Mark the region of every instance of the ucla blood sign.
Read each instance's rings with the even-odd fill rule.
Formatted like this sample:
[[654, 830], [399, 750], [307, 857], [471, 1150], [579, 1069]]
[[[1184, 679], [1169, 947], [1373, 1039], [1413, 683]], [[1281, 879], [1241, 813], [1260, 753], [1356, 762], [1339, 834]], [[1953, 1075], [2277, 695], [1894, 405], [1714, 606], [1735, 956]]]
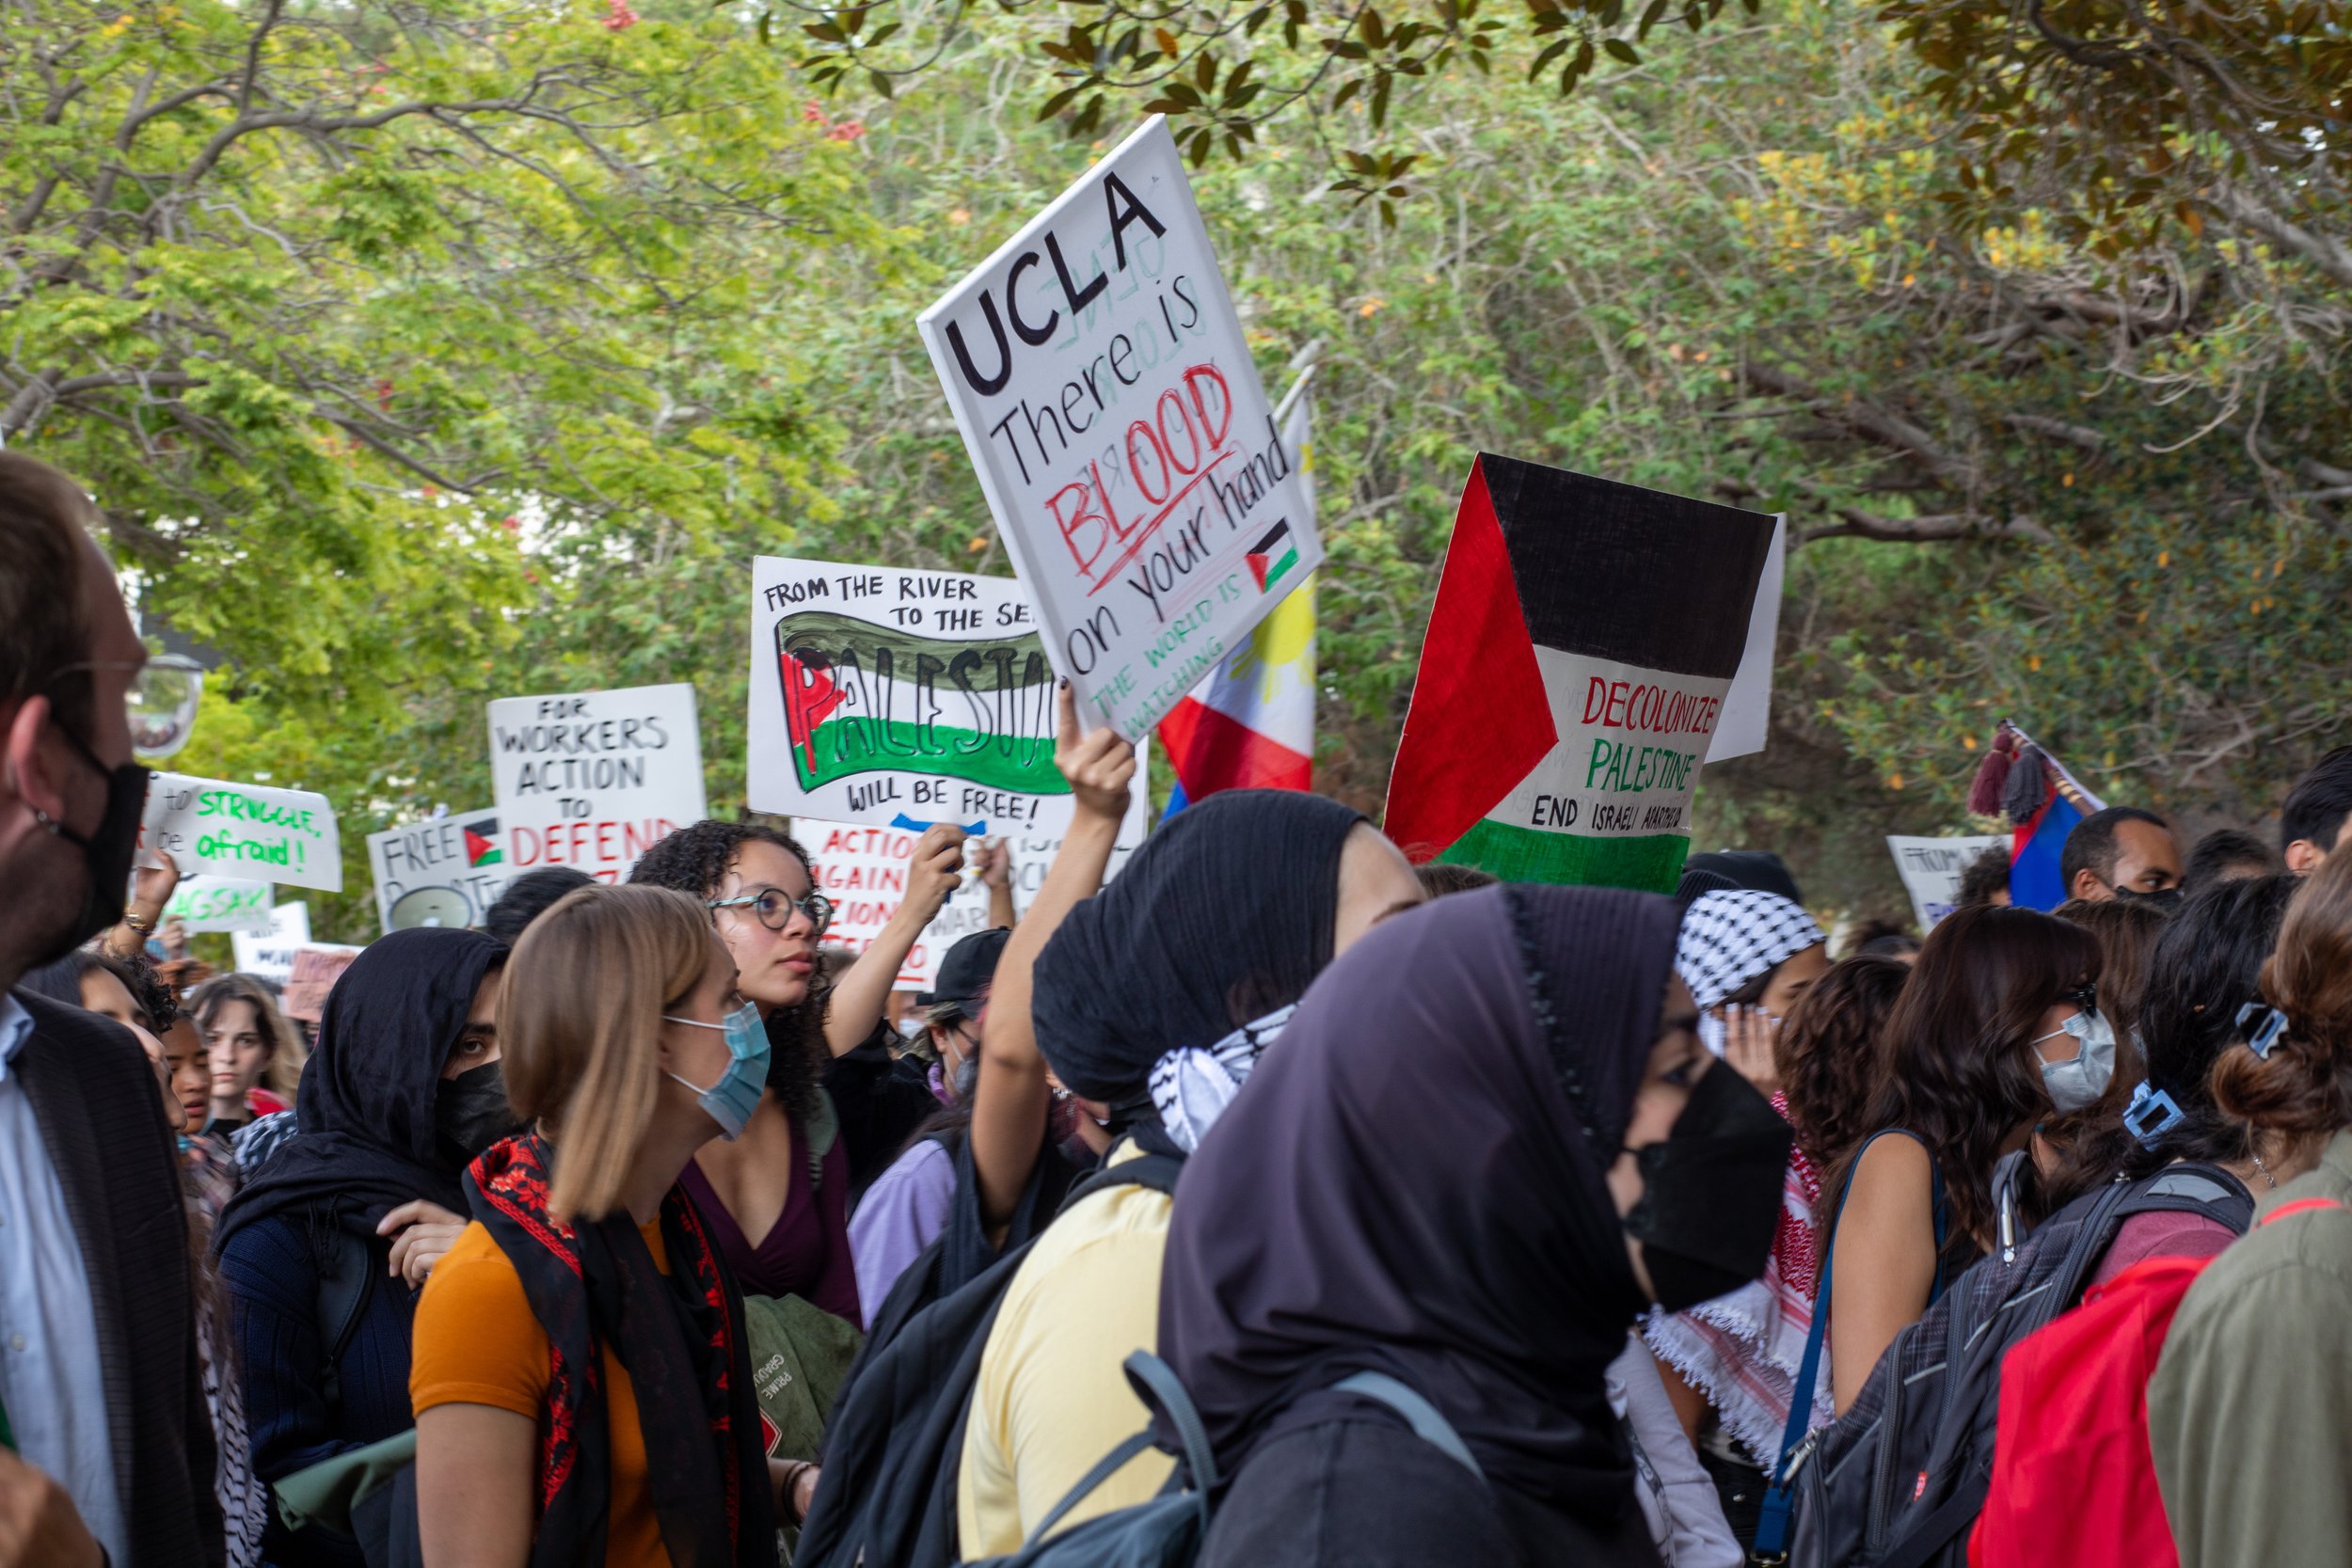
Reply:
[[1073, 683], [1086, 721], [1140, 739], [1322, 562], [1323, 550], [1301, 483], [1300, 455], [1283, 439], [1248, 349], [1171, 134], [1154, 116], [921, 316], [917, 323], [1012, 561], [1038, 615], [1051, 665]]
[[511, 875], [548, 865], [571, 865], [609, 883], [622, 881], [641, 853], [670, 832], [707, 815], [693, 689], [684, 683], [570, 694], [498, 699], [488, 705], [488, 739], [498, 816]]

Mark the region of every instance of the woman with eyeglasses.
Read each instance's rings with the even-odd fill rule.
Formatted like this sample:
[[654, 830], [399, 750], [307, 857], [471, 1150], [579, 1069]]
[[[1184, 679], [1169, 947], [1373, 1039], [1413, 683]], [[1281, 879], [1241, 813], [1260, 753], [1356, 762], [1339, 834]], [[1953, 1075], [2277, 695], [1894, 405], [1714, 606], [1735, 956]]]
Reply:
[[1896, 1336], [1994, 1243], [1998, 1224], [1992, 1180], [2001, 1156], [2026, 1147], [2038, 1123], [2097, 1100], [2112, 1069], [2113, 1037], [2094, 1005], [2102, 955], [2095, 938], [2076, 926], [2027, 909], [1983, 906], [1960, 910], [1937, 925], [1927, 939], [1886, 1023], [1882, 1068], [1859, 1144], [1825, 1176], [1818, 1215], [1830, 1247], [1827, 1338], [1834, 1405], [1844, 1414]]
[[852, 1192], [884, 1167], [937, 1103], [917, 1064], [900, 1072], [876, 1038], [901, 960], [958, 882], [962, 863], [962, 832], [944, 823], [925, 832], [911, 858], [905, 896], [891, 925], [837, 981], [827, 982], [816, 946], [832, 914], [807, 851], [788, 835], [759, 825], [705, 819], [662, 839], [635, 863], [630, 883], [673, 889], [701, 901], [738, 971], [741, 993], [760, 1015], [771, 1049], [763, 1089], [729, 1138], [705, 1146], [681, 1177], [746, 1295], [800, 1296], [853, 1323], [864, 1323], [846, 1218]]

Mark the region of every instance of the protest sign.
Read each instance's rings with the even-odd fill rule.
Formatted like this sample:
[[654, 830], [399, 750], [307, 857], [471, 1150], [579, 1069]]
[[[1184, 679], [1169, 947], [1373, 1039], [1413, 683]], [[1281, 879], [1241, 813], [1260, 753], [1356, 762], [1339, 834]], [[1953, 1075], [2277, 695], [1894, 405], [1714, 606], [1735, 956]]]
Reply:
[[367, 835], [366, 839], [382, 929], [388, 932], [421, 926], [461, 927], [476, 925], [514, 874], [502, 849], [497, 816], [486, 811], [450, 815]]
[[[821, 943], [825, 949], [862, 954], [898, 911], [905, 889], [908, 857], [919, 835], [914, 832], [803, 818], [794, 820], [793, 833], [816, 862], [817, 885], [834, 905], [834, 914]], [[897, 989], [929, 990], [946, 952], [961, 938], [989, 927], [990, 890], [970, 873], [925, 929], [901, 964]], [[1006, 837], [1011, 850], [1010, 889], [1016, 913], [1025, 913], [1063, 841], [1058, 832], [1051, 833], [1016, 832]], [[1144, 792], [1136, 790], [1119, 834], [1105, 877], [1115, 875], [1144, 838], [1148, 818]]]
[[1222, 278], [1171, 134], [1154, 116], [917, 319], [919, 327], [1014, 565], [1038, 613], [1054, 668], [1073, 683], [1086, 721], [1139, 739], [1323, 560], [1323, 548], [1300, 485], [1299, 460], [1279, 433]]
[[1069, 820], [1073, 799], [1052, 758], [1057, 723], [1057, 682], [1022, 587], [1013, 579], [761, 557], [753, 563], [747, 802], [755, 810], [918, 832], [935, 821], [951, 821], [978, 835], [1059, 833]]
[[707, 815], [693, 688], [685, 683], [562, 695], [498, 699], [488, 705], [489, 739], [497, 814], [510, 875], [547, 865], [572, 865], [609, 883], [623, 880], [639, 856], [656, 841]]
[[1481, 452], [1472, 466], [1446, 557], [1388, 794], [1385, 831], [1412, 857], [1474, 864], [1508, 880], [1590, 883], [1672, 891], [1688, 847], [1690, 802], [1695, 780], [1750, 638], [1753, 606], [1776, 526], [1773, 517]]
[[1955, 908], [1963, 873], [1975, 859], [1988, 849], [2006, 849], [2010, 842], [2008, 835], [1937, 837], [1888, 835], [1886, 840], [1912, 902], [1918, 927], [1924, 934]]
[[236, 970], [268, 978], [283, 986], [291, 976], [295, 952], [311, 942], [307, 902], [296, 901], [276, 906], [270, 911], [269, 927], [263, 933], [235, 932], [230, 935]]
[[225, 932], [266, 932], [271, 928], [274, 888], [271, 882], [202, 876], [184, 878], [178, 883], [161, 916], [164, 925], [177, 919], [188, 934]]
[[1756, 594], [1746, 642], [1737, 673], [1724, 698], [1722, 718], [1710, 738], [1705, 762], [1720, 762], [1763, 751], [1767, 743], [1778, 620], [1785, 578], [1786, 516], [1775, 518], [1771, 547]]
[[314, 943], [297, 948], [293, 955], [290, 975], [283, 985], [281, 1006], [287, 1017], [315, 1024], [321, 1020], [327, 993], [362, 949], [356, 946]]
[[342, 886], [340, 836], [333, 809], [324, 795], [164, 772], [151, 777], [141, 824], [140, 850], [170, 853], [183, 876], [207, 872], [248, 879], [260, 873], [275, 883], [335, 892]]

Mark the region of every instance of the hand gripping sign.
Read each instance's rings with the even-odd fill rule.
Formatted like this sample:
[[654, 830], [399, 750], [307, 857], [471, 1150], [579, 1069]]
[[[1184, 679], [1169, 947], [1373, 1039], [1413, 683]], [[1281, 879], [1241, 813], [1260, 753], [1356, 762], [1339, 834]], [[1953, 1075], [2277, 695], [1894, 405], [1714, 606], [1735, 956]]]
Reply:
[[1086, 721], [1139, 739], [1320, 563], [1324, 553], [1301, 483], [1299, 456], [1281, 437], [1218, 269], [1172, 136], [1154, 116], [917, 320], [1009, 552], [1036, 609], [1053, 668], [1073, 682]]

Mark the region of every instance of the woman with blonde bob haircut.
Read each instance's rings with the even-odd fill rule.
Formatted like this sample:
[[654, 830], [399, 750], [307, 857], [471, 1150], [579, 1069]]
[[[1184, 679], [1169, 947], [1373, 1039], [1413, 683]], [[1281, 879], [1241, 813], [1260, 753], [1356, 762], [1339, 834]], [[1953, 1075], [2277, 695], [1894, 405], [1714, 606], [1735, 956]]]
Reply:
[[514, 1108], [532, 1129], [490, 1148], [469, 1170], [465, 1186], [475, 1219], [433, 1273], [417, 1311], [410, 1396], [418, 1417], [417, 1507], [423, 1556], [432, 1568], [775, 1563], [775, 1483], [788, 1472], [765, 1461], [736, 1282], [677, 1177], [700, 1146], [739, 1132], [765, 1082], [767, 1041], [756, 1013], [738, 995], [736, 967], [697, 901], [663, 888], [595, 886], [570, 894], [529, 927], [508, 963], [501, 1010], [505, 1081]]

